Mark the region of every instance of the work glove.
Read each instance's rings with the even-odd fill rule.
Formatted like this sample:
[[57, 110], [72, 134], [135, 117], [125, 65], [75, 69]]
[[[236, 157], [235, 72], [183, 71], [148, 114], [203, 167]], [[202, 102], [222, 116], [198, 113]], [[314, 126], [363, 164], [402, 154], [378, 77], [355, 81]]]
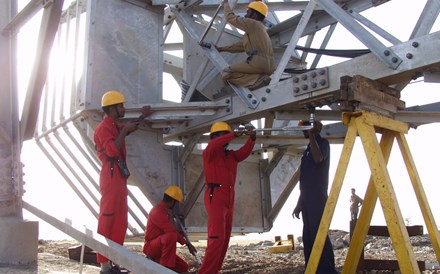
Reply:
[[245, 129], [243, 128], [239, 128], [235, 130], [234, 131], [234, 137], [237, 137], [235, 138], [242, 136], [244, 133]]
[[245, 133], [247, 136], [248, 134], [250, 138], [254, 141], [256, 140], [256, 133], [255, 128], [252, 124], [248, 124], [246, 125], [245, 126]]
[[151, 111], [151, 106], [143, 106], [141, 111], [143, 116], [147, 117], [153, 113], [152, 109]]

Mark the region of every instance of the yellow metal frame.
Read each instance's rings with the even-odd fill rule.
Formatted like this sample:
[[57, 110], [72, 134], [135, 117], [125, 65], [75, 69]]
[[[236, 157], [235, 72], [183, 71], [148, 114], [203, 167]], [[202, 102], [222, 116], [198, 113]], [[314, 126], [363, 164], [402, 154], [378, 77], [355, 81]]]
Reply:
[[[343, 123], [347, 125], [348, 129], [343, 148], [329, 196], [306, 270], [306, 274], [316, 273], [317, 268], [342, 185], [357, 135], [360, 136], [369, 165], [371, 174], [362, 208], [351, 241], [342, 273], [355, 273], [361, 254], [377, 200], [379, 198], [401, 273], [406, 274], [420, 273], [399, 206], [387, 168], [389, 158], [394, 139], [398, 142], [409, 175], [430, 236], [437, 259], [440, 262], [440, 235], [429, 205], [407, 143], [404, 135], [408, 130], [408, 124], [368, 112], [363, 112], [342, 113]], [[376, 128], [382, 131], [382, 137], [379, 145], [376, 135]]]

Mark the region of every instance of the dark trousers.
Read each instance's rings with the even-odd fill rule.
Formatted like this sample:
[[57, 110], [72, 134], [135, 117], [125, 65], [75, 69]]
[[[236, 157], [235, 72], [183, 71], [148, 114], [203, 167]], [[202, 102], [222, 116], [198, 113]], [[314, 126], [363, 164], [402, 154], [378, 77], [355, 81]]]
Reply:
[[[303, 196], [302, 205], [302, 217], [304, 225], [303, 228], [303, 236], [304, 252], [306, 265], [308, 263], [313, 246], [317, 233], [323, 212], [325, 207], [326, 197], [319, 199], [315, 196], [312, 198], [307, 199], [307, 198]], [[327, 236], [318, 267], [316, 274], [327, 274], [338, 273], [335, 269], [335, 263], [333, 249], [331, 242], [328, 236]]]

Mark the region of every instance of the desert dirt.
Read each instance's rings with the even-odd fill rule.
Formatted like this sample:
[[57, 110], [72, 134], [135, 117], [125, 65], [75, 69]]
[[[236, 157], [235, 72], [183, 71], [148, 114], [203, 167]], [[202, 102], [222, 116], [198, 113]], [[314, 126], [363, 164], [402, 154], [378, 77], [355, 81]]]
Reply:
[[[232, 239], [221, 272], [230, 274], [253, 273], [265, 273], [288, 274], [305, 273], [303, 250], [300, 241], [295, 238], [295, 246], [293, 251], [282, 253], [270, 253], [268, 249], [274, 245], [274, 241], [261, 241], [257, 242], [247, 241], [240, 241]], [[39, 240], [39, 247], [38, 262], [32, 265], [20, 266], [0, 266], [0, 273], [11, 274], [56, 273], [80, 273], [80, 265], [78, 261], [69, 259], [68, 248], [80, 245], [75, 241], [53, 241]], [[440, 268], [428, 235], [410, 237], [416, 259], [424, 261], [428, 269], [421, 273], [440, 273]], [[396, 259], [389, 237], [374, 237], [368, 236], [365, 245], [365, 259]], [[348, 233], [343, 231], [330, 231], [330, 235], [334, 248], [337, 270], [342, 271], [348, 249], [349, 239]], [[197, 267], [194, 259], [185, 246], [178, 246], [178, 254], [186, 260], [190, 266], [189, 273], [197, 273]], [[129, 249], [142, 255], [142, 242], [130, 240], [124, 245]], [[96, 265], [84, 264], [81, 269], [83, 274], [98, 274], [100, 269]], [[206, 246], [204, 241], [194, 243], [198, 250], [198, 254], [203, 258]], [[394, 273], [391, 271], [367, 271], [364, 273]]]

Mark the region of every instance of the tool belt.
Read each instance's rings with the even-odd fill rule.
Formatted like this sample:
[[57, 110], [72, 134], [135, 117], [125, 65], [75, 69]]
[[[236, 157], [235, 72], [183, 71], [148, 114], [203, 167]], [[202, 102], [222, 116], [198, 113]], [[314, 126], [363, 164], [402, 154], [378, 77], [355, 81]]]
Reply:
[[210, 189], [209, 200], [210, 204], [212, 201], [212, 200], [215, 188], [219, 188], [223, 186], [221, 184], [213, 183], [207, 183], [207, 187]]
[[208, 188], [218, 188], [222, 186], [221, 184], [213, 183], [209, 183], [207, 184]]
[[[98, 150], [97, 151], [105, 156], [107, 162], [110, 162], [110, 167], [111, 175], [113, 178], [114, 170], [114, 166], [116, 162], [121, 174], [124, 178], [128, 178], [130, 176], [130, 172], [125, 161], [125, 160], [120, 159], [117, 157], [110, 157], [105, 153], [103, 147], [102, 149]], [[97, 149], [96, 147], [95, 145], [95, 149]]]
[[258, 54], [258, 51], [256, 50], [252, 50], [245, 53], [248, 55], [248, 56], [246, 60], [248, 63], [251, 61], [253, 56]]

